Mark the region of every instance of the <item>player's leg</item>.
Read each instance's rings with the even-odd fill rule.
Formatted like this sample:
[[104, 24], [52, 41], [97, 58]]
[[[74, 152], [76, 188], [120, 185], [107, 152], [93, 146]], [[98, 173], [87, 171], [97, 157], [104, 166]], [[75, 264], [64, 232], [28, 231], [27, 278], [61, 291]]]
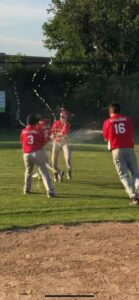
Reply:
[[61, 173], [60, 169], [58, 167], [58, 163], [59, 153], [61, 149], [60, 143], [56, 141], [54, 141], [52, 147], [52, 154], [51, 158], [52, 164], [52, 168], [55, 170], [54, 175], [54, 181], [57, 182], [57, 180], [58, 180]]
[[46, 189], [48, 196], [49, 198], [50, 196], [54, 197], [55, 195], [54, 189], [51, 182], [48, 171], [44, 162], [45, 160], [45, 154], [43, 150], [39, 150], [41, 151], [37, 151], [35, 155], [35, 159], [36, 159], [35, 161], [38, 167], [39, 172], [41, 175], [43, 182], [44, 185]]
[[63, 151], [66, 164], [67, 170], [67, 178], [70, 179], [72, 174], [71, 173], [71, 148], [69, 144], [68, 146], [67, 142], [63, 147]]
[[31, 187], [32, 175], [34, 164], [33, 158], [31, 153], [26, 153], [28, 154], [24, 154], [24, 155], [23, 159], [24, 157], [25, 173], [25, 179], [24, 190], [24, 194], [29, 193], [30, 193]]
[[129, 170], [130, 170], [133, 180], [133, 182], [135, 186], [135, 190], [137, 194], [137, 197], [139, 197], [139, 172], [137, 160], [134, 150], [135, 149], [127, 149], [128, 165]]
[[125, 188], [125, 189], [131, 200], [132, 204], [137, 204], [136, 201], [136, 196], [134, 187], [132, 179], [129, 177], [127, 161], [126, 153], [126, 149], [116, 149], [112, 151], [113, 161], [118, 174], [120, 179], [122, 183]]
[[54, 168], [52, 166], [49, 162], [48, 159], [47, 155], [45, 152], [45, 157], [46, 165], [47, 169], [53, 173], [54, 174], [58, 171]]
[[[54, 174], [57, 173], [57, 170], [52, 167], [48, 160], [47, 154], [45, 149], [44, 147], [45, 155], [45, 159], [44, 164], [46, 164], [47, 169]], [[33, 174], [33, 176], [31, 177], [41, 179], [41, 175], [39, 174], [39, 170], [37, 173]]]

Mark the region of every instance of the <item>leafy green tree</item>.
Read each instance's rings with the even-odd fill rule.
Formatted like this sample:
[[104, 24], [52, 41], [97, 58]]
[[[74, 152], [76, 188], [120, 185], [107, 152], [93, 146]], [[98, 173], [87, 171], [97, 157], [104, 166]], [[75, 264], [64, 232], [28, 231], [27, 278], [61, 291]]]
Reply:
[[101, 66], [110, 71], [122, 74], [128, 73], [135, 68], [136, 63], [139, 57], [139, 1], [135, 0], [66, 0], [52, 0], [52, 3], [48, 11], [52, 17], [43, 25], [43, 31], [45, 38], [44, 44], [47, 48], [56, 50], [56, 58], [61, 59], [76, 59], [93, 61], [99, 61], [98, 66], [101, 70]]

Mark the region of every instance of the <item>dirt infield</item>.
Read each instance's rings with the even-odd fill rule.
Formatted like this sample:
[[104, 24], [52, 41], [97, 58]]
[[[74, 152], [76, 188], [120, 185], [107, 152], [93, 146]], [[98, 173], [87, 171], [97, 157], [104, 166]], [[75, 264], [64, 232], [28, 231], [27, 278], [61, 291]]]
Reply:
[[8, 232], [0, 233], [0, 299], [5, 300], [30, 299], [36, 300], [47, 299], [44, 295], [53, 294], [94, 294], [96, 300], [105, 300], [110, 299], [121, 300], [125, 299], [134, 300], [139, 300], [139, 224], [104, 223], [100, 224], [85, 224], [77, 226], [53, 226], [48, 228], [44, 227], [34, 230], [15, 232]]

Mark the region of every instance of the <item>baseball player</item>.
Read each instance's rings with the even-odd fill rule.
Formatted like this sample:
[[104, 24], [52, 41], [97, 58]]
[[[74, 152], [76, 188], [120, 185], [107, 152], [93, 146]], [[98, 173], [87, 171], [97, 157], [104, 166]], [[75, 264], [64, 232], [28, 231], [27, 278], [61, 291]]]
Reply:
[[38, 128], [39, 128], [43, 131], [45, 140], [45, 143], [48, 143], [49, 142], [49, 138], [50, 126], [49, 121], [41, 116], [42, 115], [38, 114], [36, 116], [37, 124]]
[[[36, 114], [36, 118], [37, 122], [36, 127], [43, 132], [45, 142], [44, 147], [45, 149], [45, 145], [46, 146], [50, 139], [50, 126], [48, 120], [44, 119], [39, 113], [37, 116]], [[47, 169], [51, 171], [53, 174], [57, 172], [50, 164], [48, 161], [47, 155], [45, 150], [45, 161]], [[39, 173], [35, 173], [33, 176], [33, 178], [37, 178], [39, 177]]]
[[[114, 103], [109, 106], [109, 114], [110, 118], [105, 121], [103, 125], [103, 135], [105, 140], [108, 141], [108, 145], [109, 149], [112, 153], [113, 161], [121, 181], [125, 189], [129, 196], [131, 205], [138, 205], [139, 179], [139, 174], [137, 162], [134, 150], [133, 124], [130, 118], [121, 114], [120, 113], [120, 106], [118, 103]], [[130, 171], [131, 176], [132, 177], [128, 176]]]
[[36, 119], [34, 115], [29, 115], [27, 118], [27, 124], [26, 128], [23, 129], [20, 136], [20, 140], [22, 145], [24, 164], [25, 164], [25, 179], [24, 194], [27, 194], [31, 192], [31, 187], [32, 173], [34, 165], [37, 165], [39, 172], [40, 173], [45, 187], [47, 191], [48, 198], [56, 196], [48, 173], [47, 168], [44, 162], [45, 160], [45, 156], [43, 148], [45, 141], [43, 132], [39, 129], [37, 128], [36, 123]]
[[67, 179], [70, 179], [71, 177], [71, 150], [68, 141], [68, 136], [71, 125], [68, 121], [69, 115], [69, 114], [66, 110], [62, 110], [60, 114], [60, 119], [54, 122], [50, 131], [51, 132], [52, 144], [52, 166], [56, 171], [54, 175], [54, 181], [56, 182], [58, 179], [58, 174], [61, 173], [61, 182], [62, 180], [64, 175], [64, 171], [60, 171], [58, 167], [58, 161], [59, 153], [62, 149], [63, 151], [67, 169]]

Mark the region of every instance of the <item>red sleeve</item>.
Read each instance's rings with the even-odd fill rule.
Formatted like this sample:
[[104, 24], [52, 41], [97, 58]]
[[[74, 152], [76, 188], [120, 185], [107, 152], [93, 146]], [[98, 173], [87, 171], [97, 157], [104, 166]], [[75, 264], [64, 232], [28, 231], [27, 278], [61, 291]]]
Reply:
[[106, 120], [103, 125], [103, 134], [104, 140], [108, 141], [109, 134], [108, 130], [109, 126], [109, 120]]
[[71, 124], [68, 123], [64, 125], [61, 131], [61, 134], [66, 135], [68, 135], [71, 125]]
[[50, 134], [54, 132], [57, 128], [57, 121], [55, 121], [50, 129]]

